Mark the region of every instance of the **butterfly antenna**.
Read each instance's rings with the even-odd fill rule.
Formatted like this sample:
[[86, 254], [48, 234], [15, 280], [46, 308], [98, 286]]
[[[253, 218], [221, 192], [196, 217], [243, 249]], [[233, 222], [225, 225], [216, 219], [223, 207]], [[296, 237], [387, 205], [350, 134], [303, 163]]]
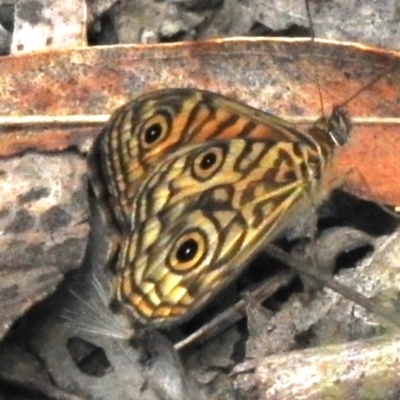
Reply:
[[[309, 23], [310, 35], [312, 42], [316, 41], [315, 40], [315, 31], [310, 8], [309, 0], [305, 0], [305, 5], [307, 17]], [[325, 115], [323, 99], [320, 82], [318, 65], [316, 65], [315, 68], [316, 79], [318, 88], [318, 93], [320, 104], [320, 109], [322, 117], [326, 116]]]
[[358, 90], [347, 99], [340, 105], [340, 108], [344, 107], [345, 105], [349, 103], [362, 93], [362, 92], [371, 87], [377, 82], [382, 79], [382, 77], [389, 74], [399, 67], [396, 65], [394, 65], [388, 69], [386, 69], [378, 74], [377, 75], [377, 76], [370, 81], [365, 85]]

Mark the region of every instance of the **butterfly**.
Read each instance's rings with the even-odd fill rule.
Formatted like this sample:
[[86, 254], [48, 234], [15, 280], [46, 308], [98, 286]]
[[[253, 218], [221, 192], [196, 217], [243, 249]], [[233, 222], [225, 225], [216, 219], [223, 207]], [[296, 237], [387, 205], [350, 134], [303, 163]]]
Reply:
[[300, 130], [281, 119], [218, 94], [194, 89], [170, 89], [153, 92], [140, 97], [116, 111], [96, 142], [91, 164], [95, 188], [97, 195], [107, 202], [124, 233], [123, 245], [115, 270], [114, 291], [117, 302], [126, 306], [136, 319], [157, 326], [171, 326], [191, 316], [237, 275], [264, 244], [272, 240], [290, 225], [310, 207], [310, 198], [316, 205], [325, 198], [333, 186], [329, 172], [335, 149], [346, 143], [350, 128], [350, 121], [341, 109], [334, 109], [330, 119], [321, 119], [307, 131]]
[[351, 128], [350, 122], [344, 111], [339, 108], [334, 109], [330, 118], [323, 117], [308, 131], [301, 130], [280, 118], [219, 94], [197, 89], [184, 89], [180, 88], [155, 91], [141, 96], [116, 110], [95, 141], [89, 161], [89, 169], [94, 189], [98, 198], [107, 206], [121, 230], [129, 232], [131, 225], [132, 201], [137, 191], [141, 178], [156, 165], [159, 160], [183, 145], [219, 139], [246, 138], [254, 138], [277, 142], [296, 142], [303, 143], [303, 147], [309, 147], [322, 161], [331, 151], [333, 145], [341, 145], [346, 141]]

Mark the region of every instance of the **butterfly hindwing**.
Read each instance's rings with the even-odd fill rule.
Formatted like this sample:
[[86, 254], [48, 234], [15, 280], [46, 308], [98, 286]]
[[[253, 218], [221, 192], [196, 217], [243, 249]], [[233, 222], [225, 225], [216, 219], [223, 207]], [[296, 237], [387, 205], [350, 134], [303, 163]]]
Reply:
[[118, 299], [128, 305], [138, 319], [158, 325], [168, 326], [176, 321], [189, 316], [236, 276], [265, 243], [275, 238], [290, 222], [290, 216], [301, 212], [308, 204], [308, 194], [313, 185], [314, 173], [304, 163], [305, 150], [300, 151], [298, 143], [273, 142], [247, 139], [214, 140], [203, 144], [184, 146], [175, 154], [169, 155], [164, 162], [158, 163], [151, 173], [146, 175], [133, 202], [132, 229], [124, 244], [115, 283]]

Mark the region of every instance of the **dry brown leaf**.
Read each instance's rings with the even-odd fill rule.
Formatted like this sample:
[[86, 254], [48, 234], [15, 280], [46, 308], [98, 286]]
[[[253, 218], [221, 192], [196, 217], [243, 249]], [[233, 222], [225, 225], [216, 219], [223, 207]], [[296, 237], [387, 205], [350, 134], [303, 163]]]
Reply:
[[[346, 106], [354, 120], [360, 119], [365, 123], [355, 126], [351, 142], [343, 151], [338, 160], [338, 173], [346, 175], [349, 190], [356, 195], [390, 204], [400, 204], [400, 187], [395, 183], [400, 171], [400, 166], [397, 162], [398, 146], [398, 119], [400, 111], [397, 102], [400, 91], [400, 59], [397, 53], [359, 46], [332, 42], [291, 39], [228, 39], [166, 45], [120, 46], [63, 51], [4, 58], [0, 60], [0, 81], [2, 89], [1, 120], [0, 155], [7, 156], [20, 153], [30, 148], [42, 151], [59, 151], [93, 137], [109, 113], [118, 106], [144, 92], [167, 87], [193, 86], [222, 93], [284, 117], [305, 123], [315, 120], [322, 113], [316, 78], [316, 65], [325, 107], [328, 111], [333, 104], [340, 104], [383, 72], [388, 71], [376, 84], [366, 89]], [[71, 116], [69, 122], [25, 123], [18, 117], [39, 116]], [[7, 117], [17, 117], [11, 121]]]
[[[58, 197], [50, 196], [56, 189], [61, 176], [65, 177], [63, 155], [42, 156], [25, 169], [13, 167], [25, 159], [13, 158], [31, 149], [40, 152], [59, 152], [71, 147], [80, 147], [94, 138], [109, 113], [118, 106], [144, 92], [167, 87], [196, 87], [219, 92], [301, 123], [309, 123], [319, 117], [321, 112], [316, 75], [316, 65], [323, 96], [325, 109], [342, 102], [370, 82], [380, 73], [388, 71], [377, 83], [366, 89], [347, 105], [351, 116], [363, 120], [365, 124], [355, 126], [352, 139], [338, 157], [338, 173], [346, 176], [349, 190], [358, 195], [385, 203], [400, 204], [400, 188], [396, 180], [400, 173], [400, 165], [397, 161], [400, 148], [398, 119], [400, 112], [397, 101], [400, 90], [400, 59], [398, 53], [340, 43], [302, 39], [225, 39], [200, 42], [162, 45], [137, 45], [79, 49], [12, 56], [0, 59], [0, 82], [2, 101], [0, 105], [0, 156], [4, 156], [0, 173], [0, 214], [3, 230], [1, 252], [3, 259], [17, 258], [22, 254], [31, 254], [27, 251], [32, 244], [51, 243], [50, 234], [44, 230], [37, 231], [35, 225], [18, 227], [21, 231], [14, 233], [24, 211], [32, 218], [41, 218], [39, 214], [10, 196], [10, 189], [21, 196], [27, 196], [30, 188], [40, 187], [45, 191], [44, 199], [51, 197], [41, 211], [45, 215], [55, 206], [71, 215], [69, 226], [73, 229], [63, 237], [62, 241], [77, 240], [76, 256], [66, 269], [79, 267], [88, 226], [80, 224], [87, 210], [85, 202], [76, 203], [72, 215], [68, 210], [71, 192], [84, 193], [85, 187], [81, 179], [85, 169], [82, 158], [77, 161], [70, 153], [65, 159], [78, 174], [70, 174]], [[24, 287], [35, 283], [28, 272], [22, 281], [17, 275], [2, 288], [1, 295], [15, 303], [4, 316], [3, 333], [23, 311], [52, 290], [61, 276], [56, 277], [47, 284], [32, 286], [33, 294], [26, 297]], [[40, 264], [56, 270], [57, 260], [49, 258], [47, 251], [40, 260]], [[45, 181], [36, 171], [35, 162], [48, 167], [49, 180]], [[12, 265], [2, 262], [1, 275], [9, 277]], [[57, 157], [60, 168], [51, 168], [47, 157]], [[25, 260], [19, 264], [29, 272], [34, 267]], [[25, 192], [18, 191], [16, 186], [22, 179]], [[69, 251], [62, 244], [57, 251]], [[74, 226], [81, 226], [83, 230], [75, 230]], [[44, 117], [52, 117], [47, 122]]]

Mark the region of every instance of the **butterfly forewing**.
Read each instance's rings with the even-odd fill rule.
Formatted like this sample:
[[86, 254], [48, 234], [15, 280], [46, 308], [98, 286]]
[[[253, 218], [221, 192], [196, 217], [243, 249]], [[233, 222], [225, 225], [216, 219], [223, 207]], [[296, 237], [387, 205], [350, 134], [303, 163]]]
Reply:
[[333, 142], [325, 129], [319, 129], [316, 138], [312, 134], [299, 129], [277, 117], [221, 95], [196, 89], [169, 89], [156, 91], [142, 96], [123, 106], [115, 112], [95, 142], [93, 154], [98, 155], [92, 165], [93, 175], [98, 197], [103, 199], [113, 212], [121, 228], [129, 232], [132, 208], [131, 204], [143, 175], [149, 171], [167, 154], [172, 153], [183, 145], [219, 139], [253, 138], [276, 142], [299, 142], [316, 153], [320, 159], [328, 157]]

